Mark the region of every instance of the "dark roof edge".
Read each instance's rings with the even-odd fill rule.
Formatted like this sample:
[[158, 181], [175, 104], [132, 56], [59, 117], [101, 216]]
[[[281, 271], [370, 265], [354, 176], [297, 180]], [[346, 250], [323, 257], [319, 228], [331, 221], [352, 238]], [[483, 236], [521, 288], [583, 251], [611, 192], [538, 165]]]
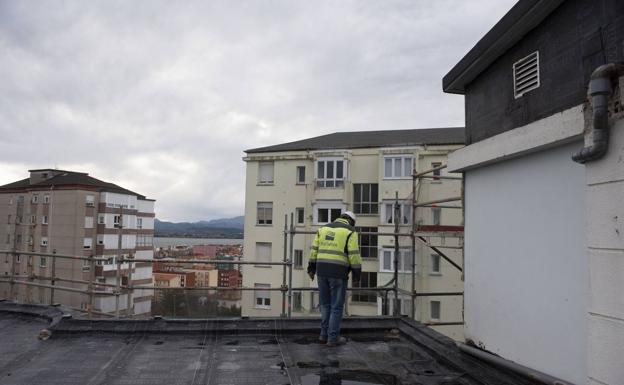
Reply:
[[[367, 148], [392, 147], [427, 145], [465, 145], [465, 126], [452, 126], [450, 127], [423, 128], [415, 129], [387, 130], [353, 131], [342, 131], [300, 140], [244, 150], [244, 152], [248, 154], [274, 152], [301, 151], [324, 151]], [[463, 139], [443, 141], [439, 142], [435, 141], [416, 141], [408, 140], [403, 142], [376, 144], [359, 144], [355, 143], [337, 145], [334, 147], [316, 145], [310, 142], [316, 140], [323, 138], [334, 138], [343, 135], [354, 134], [352, 135], [389, 134], [402, 133], [408, 131], [412, 133], [416, 131], [428, 132], [441, 131], [444, 130], [464, 130], [464, 135]], [[296, 145], [301, 143], [301, 147], [285, 149], [282, 147]]]
[[67, 170], [57, 169], [49, 168], [45, 168], [43, 169], [31, 169], [27, 171], [30, 172], [34, 172], [49, 171], [53, 171], [61, 173], [70, 173], [77, 174], [88, 175], [88, 173], [83, 172], [79, 172]]
[[449, 93], [464, 94], [466, 86], [524, 36], [538, 25], [565, 0], [519, 0], [503, 18], [482, 38], [476, 44], [443, 78], [443, 91]]

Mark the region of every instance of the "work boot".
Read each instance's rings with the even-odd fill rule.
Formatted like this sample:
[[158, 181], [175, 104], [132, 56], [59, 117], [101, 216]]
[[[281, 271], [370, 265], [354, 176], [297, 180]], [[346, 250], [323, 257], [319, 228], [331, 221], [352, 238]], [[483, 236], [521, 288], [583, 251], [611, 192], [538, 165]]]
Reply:
[[319, 343], [325, 344], [327, 341], [327, 336], [319, 336], [318, 339]]
[[334, 347], [346, 344], [347, 341], [346, 338], [341, 336], [342, 337], [338, 337], [338, 339], [334, 341], [328, 341], [326, 345], [328, 347]]

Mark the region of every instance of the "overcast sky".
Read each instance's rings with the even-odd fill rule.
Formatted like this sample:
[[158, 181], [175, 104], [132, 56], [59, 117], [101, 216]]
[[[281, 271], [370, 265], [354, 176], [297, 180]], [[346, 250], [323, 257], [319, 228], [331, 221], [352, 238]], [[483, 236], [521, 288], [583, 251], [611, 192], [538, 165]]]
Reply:
[[242, 215], [244, 210], [244, 150], [341, 131], [404, 129], [464, 125], [463, 96], [443, 94], [440, 79], [511, 7], [515, 0], [303, 1], [56, 1], [0, 1], [0, 185], [28, 177], [27, 169], [53, 167], [84, 172], [156, 199], [157, 217], [162, 220], [193, 221]]

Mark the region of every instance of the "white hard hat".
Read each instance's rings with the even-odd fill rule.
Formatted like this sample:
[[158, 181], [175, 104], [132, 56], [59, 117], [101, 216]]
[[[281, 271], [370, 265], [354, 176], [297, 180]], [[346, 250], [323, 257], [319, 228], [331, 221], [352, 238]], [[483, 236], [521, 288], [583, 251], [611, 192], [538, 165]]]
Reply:
[[356, 222], [356, 216], [353, 212], [349, 211], [346, 211], [342, 213], [342, 215], [346, 215], [347, 216], [353, 220], [353, 222]]

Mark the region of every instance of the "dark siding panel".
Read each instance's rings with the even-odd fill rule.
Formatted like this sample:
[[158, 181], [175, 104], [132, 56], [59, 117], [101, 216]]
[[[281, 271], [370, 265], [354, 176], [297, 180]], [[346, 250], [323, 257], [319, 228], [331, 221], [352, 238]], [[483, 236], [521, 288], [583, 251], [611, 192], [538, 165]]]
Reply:
[[[568, 0], [518, 43], [495, 62], [469, 85], [466, 92], [466, 127], [467, 143], [473, 143], [543, 118], [582, 103], [586, 100], [586, 88], [590, 74], [596, 67], [609, 61], [622, 61], [624, 57], [624, 1], [612, 0]], [[513, 63], [538, 49], [540, 57], [540, 87], [514, 100], [512, 72]]]

